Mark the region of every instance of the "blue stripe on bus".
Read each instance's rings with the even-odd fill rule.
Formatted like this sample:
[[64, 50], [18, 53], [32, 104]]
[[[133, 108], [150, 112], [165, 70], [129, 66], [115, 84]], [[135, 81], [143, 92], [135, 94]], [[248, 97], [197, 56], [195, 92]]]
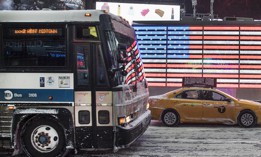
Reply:
[[[0, 89], [0, 101], [39, 101], [58, 102], [74, 102], [74, 91], [71, 89], [28, 89]], [[48, 99], [52, 96], [52, 100]]]

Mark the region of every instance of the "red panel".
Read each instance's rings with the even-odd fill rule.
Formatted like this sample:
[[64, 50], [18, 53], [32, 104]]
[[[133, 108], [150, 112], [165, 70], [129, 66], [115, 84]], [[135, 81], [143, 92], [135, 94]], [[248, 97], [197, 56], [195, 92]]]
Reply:
[[181, 87], [182, 85], [182, 83], [167, 83], [167, 87]]
[[202, 65], [200, 64], [167, 64], [167, 67], [170, 68], [202, 68]]
[[145, 73], [145, 76], [148, 77], [166, 77], [166, 73], [147, 73], [149, 72]]
[[240, 84], [240, 88], [261, 88], [261, 84]]
[[217, 87], [220, 88], [238, 88], [238, 84], [217, 84]]
[[261, 59], [261, 56], [255, 55], [247, 55], [249, 56], [245, 55], [241, 55], [240, 58], [241, 59]]
[[261, 50], [261, 46], [258, 46], [254, 45], [252, 46], [240, 46], [240, 49], [243, 50]]
[[202, 45], [189, 45], [189, 49], [202, 49], [203, 48]]
[[188, 77], [202, 77], [202, 74], [175, 74], [167, 73], [167, 77], [169, 78], [170, 77], [175, 77], [179, 78]]
[[243, 40], [261, 40], [261, 36], [240, 36], [240, 39]]
[[189, 55], [189, 58], [193, 59], [193, 58], [197, 59], [201, 59], [202, 57], [202, 55]]
[[231, 26], [233, 27], [222, 26], [214, 27], [216, 26], [211, 27], [213, 26], [206, 26], [205, 28], [204, 26], [204, 30], [222, 30], [220, 31], [224, 30], [222, 31], [229, 30], [239, 30], [239, 27]]
[[166, 83], [154, 83], [148, 82], [149, 87], [150, 86], [154, 86], [165, 87], [166, 85]]
[[261, 78], [261, 75], [250, 75], [244, 74], [242, 75], [241, 73], [240, 78], [251, 78], [249, 79], [256, 78]]
[[220, 69], [218, 68], [223, 69], [238, 69], [239, 67], [239, 65], [203, 65], [203, 68], [207, 68]]
[[241, 30], [245, 31], [243, 30], [255, 31], [259, 31], [260, 30], [261, 32], [261, 27], [240, 27], [240, 31]]
[[203, 74], [203, 77], [218, 78], [237, 78], [240, 76], [237, 74]]
[[188, 29], [193, 30], [203, 30], [203, 27], [201, 26], [192, 26]]
[[189, 39], [194, 40], [202, 40], [203, 38], [203, 36], [189, 36]]
[[204, 55], [204, 58], [216, 58], [227, 59], [225, 58], [230, 59], [239, 59], [239, 55]]
[[166, 68], [166, 64], [143, 64], [145, 68]]

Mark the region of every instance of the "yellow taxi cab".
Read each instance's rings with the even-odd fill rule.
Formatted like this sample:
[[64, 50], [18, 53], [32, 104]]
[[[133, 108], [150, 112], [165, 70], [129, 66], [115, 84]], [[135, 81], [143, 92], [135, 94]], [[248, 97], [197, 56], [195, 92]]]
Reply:
[[224, 124], [233, 125], [237, 124], [243, 127], [252, 127], [258, 124], [261, 124], [261, 103], [256, 102], [248, 100], [237, 99], [230, 95], [219, 90], [214, 88], [198, 87], [183, 87], [158, 96], [150, 96], [149, 101], [150, 109], [152, 113], [152, 119], [156, 120], [160, 120], [167, 126], [176, 126], [181, 123], [220, 123]]

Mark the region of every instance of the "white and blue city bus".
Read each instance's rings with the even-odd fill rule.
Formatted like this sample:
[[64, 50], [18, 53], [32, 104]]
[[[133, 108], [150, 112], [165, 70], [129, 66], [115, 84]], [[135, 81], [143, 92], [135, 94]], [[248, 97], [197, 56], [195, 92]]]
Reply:
[[10, 138], [14, 154], [24, 153], [29, 156], [46, 157], [62, 156], [70, 150], [117, 150], [128, 146], [144, 133], [149, 125], [151, 117], [147, 102], [149, 94], [142, 63], [133, 28], [124, 19], [107, 13], [103, 11], [92, 10], [54, 11], [0, 11], [0, 18], [0, 110], [0, 138]]

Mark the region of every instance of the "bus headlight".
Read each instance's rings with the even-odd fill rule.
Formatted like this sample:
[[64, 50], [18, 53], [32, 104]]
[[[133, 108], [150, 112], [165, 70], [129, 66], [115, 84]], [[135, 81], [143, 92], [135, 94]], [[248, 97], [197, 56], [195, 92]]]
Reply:
[[118, 118], [118, 122], [120, 125], [124, 125], [128, 123], [132, 120], [131, 116], [126, 116], [128, 117], [120, 117]]

